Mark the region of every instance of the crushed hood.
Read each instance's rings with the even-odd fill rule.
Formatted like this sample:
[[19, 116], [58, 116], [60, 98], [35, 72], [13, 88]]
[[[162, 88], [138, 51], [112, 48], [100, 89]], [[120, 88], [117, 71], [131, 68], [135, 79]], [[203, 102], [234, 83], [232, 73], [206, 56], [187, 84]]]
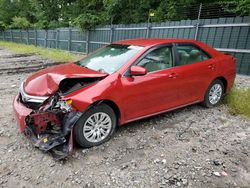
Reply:
[[27, 94], [35, 96], [48, 96], [54, 94], [57, 90], [58, 92], [59, 85], [61, 81], [67, 78], [98, 78], [107, 76], [107, 74], [106, 74], [86, 68], [77, 65], [73, 63], [69, 63], [67, 64], [66, 64], [55, 66], [39, 71], [28, 77], [24, 84], [24, 89]]

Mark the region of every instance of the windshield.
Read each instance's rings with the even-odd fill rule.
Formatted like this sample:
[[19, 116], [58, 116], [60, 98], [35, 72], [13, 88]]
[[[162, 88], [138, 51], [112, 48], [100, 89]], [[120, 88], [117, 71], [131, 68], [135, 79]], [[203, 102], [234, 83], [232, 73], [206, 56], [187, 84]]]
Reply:
[[138, 46], [128, 45], [112, 44], [108, 46], [99, 50], [95, 53], [78, 62], [77, 64], [84, 67], [98, 71], [103, 72], [110, 74], [114, 73], [115, 72], [122, 66], [130, 60], [138, 51], [142, 49], [143, 48]]

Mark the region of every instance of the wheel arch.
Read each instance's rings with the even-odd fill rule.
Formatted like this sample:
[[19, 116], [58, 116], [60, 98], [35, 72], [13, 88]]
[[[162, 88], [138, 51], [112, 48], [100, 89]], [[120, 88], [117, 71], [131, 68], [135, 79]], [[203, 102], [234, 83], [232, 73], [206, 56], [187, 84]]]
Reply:
[[213, 79], [212, 79], [207, 88], [204, 92], [202, 96], [204, 97], [200, 99], [202, 102], [205, 98], [205, 96], [207, 91], [209, 87], [215, 80], [218, 80], [222, 81], [224, 88], [224, 95], [227, 91], [228, 82], [225, 77], [221, 76], [219, 76], [217, 77]]
[[112, 108], [117, 118], [117, 122], [119, 126], [120, 123], [121, 113], [120, 109], [116, 103], [114, 101], [106, 99], [104, 99], [96, 101], [89, 106], [89, 108], [93, 106], [101, 104], [105, 104]]
[[212, 81], [217, 80], [223, 81], [222, 82], [224, 86], [224, 93], [226, 93], [228, 85], [228, 82], [225, 77], [221, 76], [220, 76], [216, 78]]

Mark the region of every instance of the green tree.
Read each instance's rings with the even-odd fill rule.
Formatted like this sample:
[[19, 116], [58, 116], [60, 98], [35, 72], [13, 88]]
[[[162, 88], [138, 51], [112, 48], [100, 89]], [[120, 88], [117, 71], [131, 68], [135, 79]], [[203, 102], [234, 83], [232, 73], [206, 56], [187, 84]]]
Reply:
[[85, 30], [89, 30], [93, 28], [97, 25], [99, 25], [103, 23], [103, 20], [101, 16], [100, 18], [100, 16], [89, 13], [84, 13], [86, 14], [82, 14], [78, 16], [78, 17], [74, 19], [73, 24], [76, 26]]
[[39, 20], [39, 21], [33, 24], [33, 27], [36, 29], [49, 29], [49, 25], [48, 21], [44, 20]]
[[18, 14], [18, 5], [16, 1], [8, 0], [0, 0], [0, 21], [4, 22], [5, 24], [10, 25], [12, 21], [12, 18]]
[[0, 22], [0, 31], [4, 31], [7, 27], [5, 23], [1, 21]]
[[250, 0], [239, 0], [237, 3], [237, 4], [236, 8], [230, 10], [232, 11], [239, 14], [243, 15], [247, 15], [250, 16]]
[[12, 19], [13, 21], [11, 25], [11, 28], [18, 29], [27, 29], [31, 27], [31, 25], [29, 21], [24, 17], [15, 17]]
[[160, 22], [170, 20], [177, 20], [189, 18], [192, 13], [192, 6], [201, 2], [204, 3], [209, 3], [214, 2], [223, 4], [226, 8], [229, 2], [234, 6], [228, 6], [228, 10], [239, 15], [250, 15], [250, 0], [242, 0], [234, 1], [230, 0], [226, 1], [204, 0], [128, 0], [0, 0], [0, 21], [9, 26], [12, 24], [16, 27], [16, 23], [12, 23], [15, 17], [20, 18], [24, 18], [27, 20], [21, 19], [23, 25], [27, 21], [36, 28], [44, 29], [73, 26], [81, 27], [83, 29], [89, 29], [101, 24], [122, 24], [147, 22], [149, 15], [149, 11], [152, 10], [156, 14], [150, 18], [150, 21], [155, 22]]
[[102, 25], [107, 23], [107, 14], [105, 11], [104, 5], [103, 4], [103, 0], [91, 0], [87, 1], [83, 0], [76, 0], [75, 2], [71, 4], [71, 9], [75, 10], [73, 11], [70, 20], [69, 18], [69, 22], [71, 22], [73, 26], [76, 26], [81, 28], [85, 30], [88, 30], [98, 25]]

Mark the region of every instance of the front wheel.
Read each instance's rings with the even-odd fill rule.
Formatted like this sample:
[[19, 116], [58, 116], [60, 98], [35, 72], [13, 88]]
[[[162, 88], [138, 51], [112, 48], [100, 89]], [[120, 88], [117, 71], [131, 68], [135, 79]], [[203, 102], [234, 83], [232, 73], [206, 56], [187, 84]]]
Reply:
[[206, 92], [205, 97], [203, 103], [204, 106], [210, 108], [215, 106], [221, 101], [224, 91], [224, 85], [222, 81], [217, 79], [218, 80], [215, 80], [211, 83]]
[[99, 104], [101, 105], [94, 106], [90, 108], [90, 109], [86, 111], [76, 124], [74, 128], [74, 137], [77, 143], [81, 146], [85, 148], [87, 148], [99, 145], [109, 140], [112, 136], [115, 130], [117, 122], [117, 119], [114, 112], [112, 108], [105, 104]]

